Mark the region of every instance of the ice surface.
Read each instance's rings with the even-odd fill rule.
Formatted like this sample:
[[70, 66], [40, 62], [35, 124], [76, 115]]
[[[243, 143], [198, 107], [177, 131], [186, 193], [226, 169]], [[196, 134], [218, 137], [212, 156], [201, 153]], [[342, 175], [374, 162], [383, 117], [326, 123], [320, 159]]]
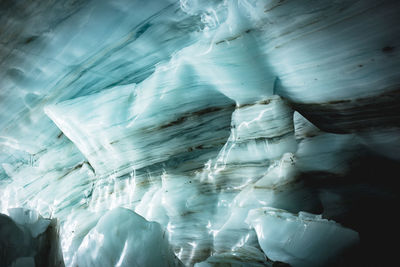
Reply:
[[263, 208], [251, 210], [246, 221], [252, 225], [256, 230], [259, 242], [262, 249], [270, 259], [287, 262], [294, 266], [318, 266], [325, 265], [330, 262], [334, 262], [335, 258], [338, 254], [338, 250], [342, 250], [352, 246], [358, 243], [359, 239], [358, 233], [352, 230], [344, 228], [334, 222], [323, 219], [318, 215], [301, 212], [297, 215], [295, 215], [285, 211], [272, 208]]
[[108, 212], [99, 220], [97, 224], [84, 238], [74, 258], [73, 265], [86, 266], [181, 266], [180, 262], [173, 253], [168, 243], [168, 233], [165, 232], [157, 222], [149, 222], [135, 213], [126, 209], [118, 208]]
[[[39, 265], [50, 255], [62, 254], [63, 261], [45, 261], [51, 266], [161, 266], [165, 265], [212, 266], [223, 264], [234, 266], [272, 266], [276, 260], [298, 266], [320, 265], [342, 259], [347, 264], [349, 249], [358, 242], [358, 233], [372, 244], [386, 242], [373, 242], [365, 222], [376, 222], [381, 216], [371, 215], [371, 209], [380, 210], [397, 201], [395, 189], [380, 185], [399, 160], [399, 53], [400, 39], [399, 2], [394, 0], [336, 1], [222, 0], [80, 1], [8, 1], [0, 4], [0, 126], [0, 194], [1, 240], [20, 248], [9, 253], [3, 261], [7, 265]], [[380, 263], [389, 253], [377, 253], [375, 247], [362, 244]], [[51, 253], [38, 252], [49, 239], [53, 242]], [[360, 159], [369, 156], [385, 158], [366, 165]]]

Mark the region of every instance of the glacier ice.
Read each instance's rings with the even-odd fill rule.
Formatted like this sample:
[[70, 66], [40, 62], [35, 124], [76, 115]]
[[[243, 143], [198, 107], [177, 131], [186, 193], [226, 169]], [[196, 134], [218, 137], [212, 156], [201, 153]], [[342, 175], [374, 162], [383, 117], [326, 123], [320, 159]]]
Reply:
[[168, 244], [168, 236], [158, 223], [154, 222], [148, 222], [143, 218], [132, 211], [126, 209], [118, 208], [108, 212], [102, 216], [95, 227], [86, 235], [81, 244], [74, 257], [73, 265], [86, 266], [181, 266], [180, 262], [173, 253]]
[[261, 247], [268, 257], [274, 260], [278, 259], [282, 261], [287, 262], [294, 266], [313, 266], [324, 265], [330, 258], [338, 255], [338, 251], [350, 246], [359, 241], [358, 235], [355, 231], [341, 227], [335, 223], [321, 218], [321, 216], [300, 212], [297, 216], [285, 211], [272, 208], [251, 209], [246, 220], [253, 226], [257, 233]]
[[400, 140], [399, 107], [400, 62], [399, 58], [400, 32], [399, 2], [394, 0], [336, 1], [294, 0], [211, 0], [97, 1], [80, 0], [76, 1], [1, 1], [0, 9], [0, 213], [0, 266], [251, 266], [392, 265], [395, 249], [387, 243], [388, 236], [395, 236], [397, 226], [395, 220], [385, 218], [396, 209], [399, 193], [395, 182], [399, 171]]

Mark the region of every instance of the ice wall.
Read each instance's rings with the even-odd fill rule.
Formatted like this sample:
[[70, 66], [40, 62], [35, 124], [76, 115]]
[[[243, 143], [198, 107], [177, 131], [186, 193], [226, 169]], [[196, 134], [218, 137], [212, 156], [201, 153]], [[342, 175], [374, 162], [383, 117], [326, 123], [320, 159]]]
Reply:
[[[391, 177], [390, 170], [397, 170], [400, 148], [399, 100], [400, 68], [398, 49], [400, 43], [399, 2], [387, 0], [376, 1], [246, 0], [218, 1], [76, 1], [1, 2], [0, 87], [0, 211], [15, 220], [4, 219], [1, 230], [21, 223], [13, 217], [13, 208], [25, 208], [57, 221], [60, 249], [64, 262], [48, 265], [87, 266], [199, 265], [269, 266], [283, 262], [296, 266], [338, 265], [359, 262], [358, 253], [371, 253], [373, 240], [362, 220], [378, 220], [367, 214], [370, 207], [379, 208], [397, 199], [396, 190], [375, 182], [376, 173], [366, 171], [364, 156], [371, 154], [378, 169], [389, 170], [384, 177]], [[1, 257], [0, 264], [23, 264], [16, 257]], [[381, 262], [383, 253], [378, 250], [373, 261]], [[357, 245], [363, 238], [371, 243]]]

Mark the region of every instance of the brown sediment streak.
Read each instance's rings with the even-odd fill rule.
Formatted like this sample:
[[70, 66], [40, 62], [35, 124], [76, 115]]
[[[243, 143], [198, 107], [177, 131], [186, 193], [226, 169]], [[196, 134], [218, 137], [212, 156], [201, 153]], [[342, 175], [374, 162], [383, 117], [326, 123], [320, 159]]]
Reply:
[[338, 100], [318, 103], [300, 103], [290, 102], [291, 106], [323, 131], [338, 133], [348, 133], [360, 131], [370, 128], [379, 127], [400, 127], [400, 85], [397, 89], [387, 91], [378, 95], [363, 98]]
[[160, 126], [159, 129], [163, 129], [178, 125], [183, 123], [189, 119], [194, 117], [198, 117], [228, 109], [234, 107], [233, 103], [232, 105], [221, 107], [210, 107], [200, 110], [183, 114], [182, 116], [173, 121], [166, 124]]

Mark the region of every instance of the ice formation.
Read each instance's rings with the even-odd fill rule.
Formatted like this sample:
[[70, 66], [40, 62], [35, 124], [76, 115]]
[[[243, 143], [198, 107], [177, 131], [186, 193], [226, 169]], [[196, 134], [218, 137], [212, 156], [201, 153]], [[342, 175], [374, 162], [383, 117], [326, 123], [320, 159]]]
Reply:
[[393, 182], [399, 170], [400, 150], [400, 63], [398, 49], [400, 42], [400, 2], [393, 0], [321, 0], [203, 0], [76, 1], [4, 1], [0, 3], [0, 214], [0, 266], [342, 266], [390, 265], [396, 251], [386, 244], [387, 236], [397, 234], [395, 222], [381, 219], [394, 210], [399, 191]]

